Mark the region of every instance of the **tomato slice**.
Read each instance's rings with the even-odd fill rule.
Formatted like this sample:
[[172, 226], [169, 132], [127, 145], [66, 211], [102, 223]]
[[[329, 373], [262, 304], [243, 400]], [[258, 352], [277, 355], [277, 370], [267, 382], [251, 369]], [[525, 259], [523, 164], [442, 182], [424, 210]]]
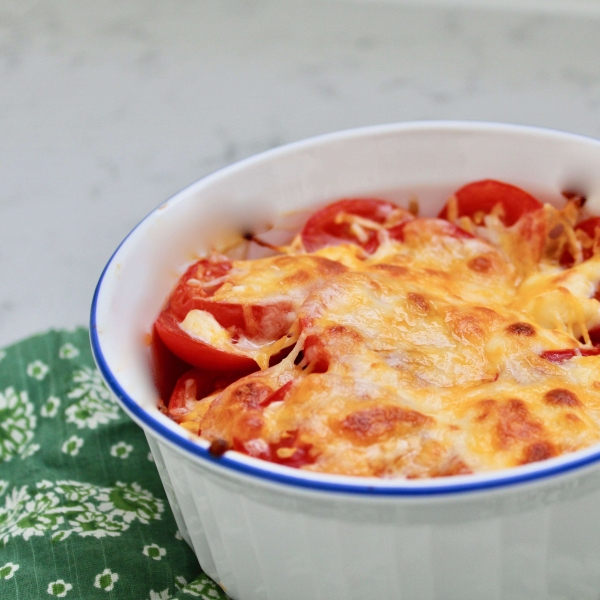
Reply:
[[[534, 197], [520, 188], [497, 180], [488, 179], [470, 183], [459, 189], [454, 195], [457, 202], [458, 217], [466, 216], [472, 217], [481, 212], [487, 214], [491, 213], [495, 206], [500, 205], [504, 214], [500, 217], [505, 226], [511, 226], [519, 220], [524, 214], [542, 209], [543, 205]], [[448, 203], [438, 215], [439, 218], [448, 219]]]
[[[580, 230], [584, 232], [593, 240], [595, 239], [596, 231], [600, 229], [600, 217], [593, 217], [579, 223], [575, 226], [575, 230]], [[572, 267], [575, 261], [574, 258], [566, 247], [560, 259], [560, 264], [567, 268]], [[594, 247], [582, 248], [583, 260], [587, 260], [593, 256], [594, 251]]]
[[185, 362], [170, 351], [164, 343], [159, 335], [155, 324], [153, 327], [150, 351], [151, 349], [151, 363], [154, 380], [162, 402], [166, 403], [171, 396], [174, 388], [179, 378], [185, 371], [189, 370], [189, 366]]
[[[191, 310], [202, 310], [211, 314], [222, 327], [231, 331], [232, 335], [242, 336], [259, 344], [276, 340], [287, 334], [297, 309], [311, 289], [325, 279], [347, 269], [342, 264], [322, 257], [280, 255], [252, 261], [238, 261], [234, 263], [223, 257], [201, 260], [192, 265], [180, 279], [170, 299], [168, 309], [182, 322]], [[226, 284], [226, 288], [219, 290]]]
[[183, 412], [185, 412], [191, 402], [196, 402], [210, 395], [223, 389], [232, 383], [244, 376], [244, 372], [231, 371], [226, 373], [196, 369], [191, 369], [182, 374], [179, 378], [170, 397], [168, 408], [169, 414], [177, 420], [181, 418]]
[[[223, 285], [225, 276], [231, 271], [232, 262], [223, 256], [209, 259], [202, 259], [190, 266], [179, 280], [170, 298], [169, 309], [180, 321], [184, 320], [190, 310], [205, 310], [209, 307], [214, 308], [210, 311], [223, 327], [243, 327], [243, 311], [239, 304], [226, 304], [211, 302], [210, 299], [219, 288]], [[214, 315], [213, 310], [219, 313]]]
[[312, 215], [306, 223], [301, 233], [301, 238], [305, 249], [310, 253], [326, 246], [335, 245], [351, 242], [357, 244], [370, 253], [374, 252], [379, 246], [377, 230], [361, 227], [360, 235], [352, 228], [352, 223], [342, 219], [343, 215], [353, 215], [383, 225], [394, 211], [399, 211], [398, 220], [413, 218], [409, 212], [387, 201], [371, 198], [362, 198], [360, 199], [345, 199], [330, 204]]
[[[596, 236], [596, 231], [600, 230], [600, 217], [594, 217], [583, 221], [576, 225], [575, 229], [585, 232], [593, 241]], [[593, 254], [593, 247], [589, 248], [583, 248], [583, 256], [584, 260], [590, 259]]]
[[[253, 351], [287, 337], [291, 341], [270, 358], [271, 365], [281, 360], [289, 351], [293, 336], [289, 332], [298, 308], [311, 290], [323, 280], [347, 269], [342, 264], [325, 258], [304, 255], [293, 257], [284, 255], [249, 261], [231, 262], [228, 258], [215, 255], [191, 265], [180, 279], [170, 298], [168, 308], [161, 313], [156, 323], [156, 330], [167, 348], [186, 363], [200, 368], [229, 369], [252, 371], [256, 368]], [[212, 338], [197, 337], [181, 329], [181, 324], [192, 311], [202, 311], [204, 315], [196, 314], [196, 319], [212, 316], [219, 326], [228, 331], [231, 343], [218, 343]], [[288, 290], [289, 299], [281, 297]]]
[[600, 355], [600, 348], [590, 348], [586, 349], [580, 349], [578, 354], [575, 349], [569, 349], [551, 350], [543, 352], [540, 356], [543, 358], [557, 364], [561, 364], [574, 357], [580, 355], [585, 357], [588, 356], [593, 356]]
[[593, 240], [596, 234], [596, 230], [600, 229], [600, 217], [592, 217], [577, 224], [575, 228], [577, 230], [582, 230]]
[[191, 310], [203, 310], [212, 314], [222, 327], [227, 329], [232, 328], [240, 333], [248, 334], [246, 318], [247, 313], [254, 322], [259, 322], [265, 317], [265, 313], [269, 313], [273, 320], [274, 314], [289, 311], [288, 305], [281, 306], [281, 302], [277, 305], [257, 305], [245, 307], [240, 303], [214, 301], [213, 296], [227, 280], [227, 276], [233, 267], [233, 263], [227, 257], [212, 257], [208, 259], [202, 259], [191, 265], [180, 279], [169, 300], [169, 310], [182, 322]]
[[[310, 453], [313, 444], [303, 442], [298, 439], [298, 430], [293, 430], [286, 433], [277, 444], [270, 444], [271, 462], [295, 468], [300, 468], [306, 465], [313, 464], [316, 460], [317, 456]], [[289, 450], [289, 454], [278, 452], [282, 449]]]
[[393, 227], [389, 231], [392, 238], [404, 242], [407, 233], [421, 235], [426, 232], [433, 236], [440, 237], [450, 237], [458, 239], [473, 239], [474, 235], [468, 232], [454, 224], [442, 219], [420, 218], [416, 218]]
[[219, 349], [207, 343], [192, 337], [180, 328], [178, 319], [171, 311], [167, 310], [161, 313], [155, 324], [156, 330], [162, 341], [175, 355], [187, 363], [198, 368], [222, 370], [239, 370], [247, 373], [257, 370], [258, 366], [254, 360], [245, 355], [227, 352]]
[[598, 326], [593, 328], [588, 331], [590, 337], [591, 343], [595, 346], [600, 346], [600, 326]]
[[275, 402], [283, 401], [288, 392], [293, 384], [293, 380], [288, 382], [274, 392], [264, 400], [260, 402], [260, 406], [264, 408]]
[[312, 444], [303, 442], [298, 439], [298, 429], [288, 431], [282, 436], [279, 442], [266, 444], [257, 451], [257, 447], [233, 437], [233, 449], [250, 456], [271, 462], [295, 468], [300, 468], [306, 465], [312, 464], [316, 461], [317, 456], [311, 454]]

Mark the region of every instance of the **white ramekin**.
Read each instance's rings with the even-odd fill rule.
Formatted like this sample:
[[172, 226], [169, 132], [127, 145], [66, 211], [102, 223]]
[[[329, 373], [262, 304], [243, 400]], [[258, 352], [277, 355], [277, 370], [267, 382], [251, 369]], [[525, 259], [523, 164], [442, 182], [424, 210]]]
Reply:
[[127, 413], [145, 430], [180, 531], [194, 549], [203, 569], [238, 600], [341, 600], [375, 598], [416, 600], [597, 599], [600, 594], [600, 450], [598, 446], [535, 464], [489, 474], [416, 481], [367, 479], [306, 473], [230, 452], [218, 460], [207, 453], [207, 444], [195, 439], [158, 411], [146, 340], [153, 322], [186, 263], [242, 230], [261, 230], [277, 214], [349, 196], [376, 195], [400, 200], [418, 192], [423, 214], [435, 214], [450, 193], [466, 182], [486, 178], [505, 180], [551, 198], [567, 187], [586, 194], [592, 207], [600, 198], [600, 142], [579, 136], [527, 127], [479, 123], [428, 122], [387, 125], [328, 135], [279, 148], [232, 165], [191, 185], [148, 215], [121, 244], [102, 273], [94, 298], [91, 315], [91, 339], [95, 359], [108, 385]]

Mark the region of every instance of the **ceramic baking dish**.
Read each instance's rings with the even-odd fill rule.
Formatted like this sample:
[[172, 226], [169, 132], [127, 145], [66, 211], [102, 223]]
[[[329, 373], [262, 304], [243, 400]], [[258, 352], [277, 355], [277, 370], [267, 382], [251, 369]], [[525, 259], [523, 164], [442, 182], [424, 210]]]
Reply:
[[308, 473], [229, 452], [219, 459], [210, 455], [204, 441], [195, 439], [159, 411], [146, 340], [152, 324], [184, 266], [213, 247], [223, 245], [246, 230], [263, 231], [277, 216], [349, 196], [377, 196], [402, 202], [418, 194], [422, 215], [435, 215], [450, 193], [466, 182], [486, 178], [501, 179], [534, 191], [543, 199], [558, 198], [561, 190], [573, 188], [586, 195], [592, 211], [600, 212], [600, 142], [579, 136], [527, 127], [483, 123], [427, 122], [386, 125], [337, 133], [285, 146], [234, 164], [191, 185], [152, 212], [123, 241], [102, 273], [92, 305], [91, 336], [95, 358], [107, 385], [129, 415], [144, 428], [181, 533], [195, 551], [203, 569], [236, 600], [344, 600], [374, 598], [452, 600], [572, 598], [578, 600], [597, 599], [600, 594], [600, 447], [595, 447], [537, 463], [493, 473], [414, 481], [369, 479]]

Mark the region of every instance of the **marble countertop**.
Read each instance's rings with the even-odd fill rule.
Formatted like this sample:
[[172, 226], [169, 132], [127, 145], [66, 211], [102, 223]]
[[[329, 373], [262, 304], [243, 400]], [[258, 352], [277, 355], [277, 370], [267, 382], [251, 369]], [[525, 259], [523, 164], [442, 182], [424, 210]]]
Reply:
[[46, 328], [86, 324], [94, 286], [108, 257], [133, 225], [163, 200], [204, 174], [251, 154], [307, 136], [361, 125], [419, 119], [465, 119], [501, 121], [545, 126], [600, 137], [600, 17], [593, 10], [555, 11], [494, 9], [440, 2], [426, 5], [324, 0], [157, 0], [77, 0], [0, 0], [0, 347]]

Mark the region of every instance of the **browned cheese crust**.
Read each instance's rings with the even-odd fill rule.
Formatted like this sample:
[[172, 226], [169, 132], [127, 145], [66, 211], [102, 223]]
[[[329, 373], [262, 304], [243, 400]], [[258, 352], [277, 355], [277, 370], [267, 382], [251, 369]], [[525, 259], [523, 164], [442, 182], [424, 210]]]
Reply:
[[[474, 235], [456, 236], [443, 220], [414, 218], [404, 229], [404, 241], [385, 240], [372, 256], [351, 244], [325, 248], [307, 256], [296, 248], [285, 258], [287, 283], [293, 287], [311, 281], [303, 296], [290, 292], [297, 313], [289, 328], [298, 339], [291, 353], [280, 363], [240, 379], [221, 392], [193, 404], [181, 422], [190, 431], [210, 441], [225, 440], [226, 446], [250, 455], [312, 471], [361, 476], [420, 478], [485, 472], [542, 460], [589, 446], [600, 440], [600, 356], [581, 356], [581, 351], [591, 347], [587, 332], [600, 324], [600, 304], [596, 298], [600, 274], [600, 255], [564, 268], [557, 259], [561, 241], [547, 234], [563, 218], [558, 210], [549, 207], [508, 229], [490, 216], [484, 228], [461, 222]], [[260, 303], [260, 289], [277, 284], [272, 276], [254, 268], [250, 261], [243, 264], [256, 302]], [[316, 257], [340, 263], [344, 268], [329, 270], [316, 286], [305, 270]], [[548, 352], [570, 350], [573, 356], [561, 362], [548, 359]], [[574, 232], [566, 224], [562, 244]]]

